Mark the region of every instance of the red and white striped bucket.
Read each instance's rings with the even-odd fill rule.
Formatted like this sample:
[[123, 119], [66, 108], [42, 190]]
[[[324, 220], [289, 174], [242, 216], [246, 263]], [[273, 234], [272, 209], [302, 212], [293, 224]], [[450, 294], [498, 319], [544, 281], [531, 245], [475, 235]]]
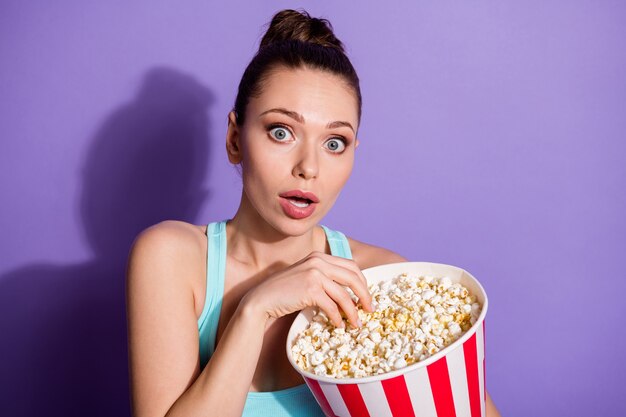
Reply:
[[287, 355], [292, 365], [302, 376], [326, 415], [330, 417], [403, 417], [407, 416], [430, 417], [485, 417], [485, 320], [488, 304], [487, 296], [482, 286], [472, 275], [460, 268], [448, 265], [422, 262], [405, 262], [378, 266], [362, 271], [370, 284], [392, 279], [402, 273], [429, 275], [437, 277], [447, 276], [455, 283], [461, 283], [475, 296], [482, 307], [478, 320], [463, 336], [449, 346], [429, 358], [398, 370], [370, 377], [347, 379], [336, 379], [302, 371], [291, 358], [291, 347], [296, 336], [307, 327], [315, 312], [312, 308], [303, 310], [295, 319], [287, 338]]

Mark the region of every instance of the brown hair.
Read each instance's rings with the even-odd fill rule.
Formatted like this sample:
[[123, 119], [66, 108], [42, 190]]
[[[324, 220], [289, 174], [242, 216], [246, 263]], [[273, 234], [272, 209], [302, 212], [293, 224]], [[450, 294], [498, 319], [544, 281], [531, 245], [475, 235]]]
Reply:
[[238, 127], [243, 125], [245, 120], [245, 113], [250, 97], [258, 97], [261, 93], [264, 81], [276, 70], [283, 66], [290, 69], [304, 68], [317, 69], [328, 72], [343, 78], [348, 86], [354, 91], [358, 104], [358, 121], [360, 125], [362, 101], [358, 77], [350, 61], [346, 56], [342, 42], [334, 35], [331, 23], [325, 19], [313, 18], [304, 10], [298, 11], [290, 9], [285, 9], [275, 14], [260, 44], [259, 49], [247, 67], [240, 82], [234, 108]]

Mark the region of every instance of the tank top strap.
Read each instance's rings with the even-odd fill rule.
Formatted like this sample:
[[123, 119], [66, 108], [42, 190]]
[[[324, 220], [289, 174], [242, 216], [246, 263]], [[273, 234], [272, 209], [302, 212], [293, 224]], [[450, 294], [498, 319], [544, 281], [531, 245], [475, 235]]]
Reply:
[[329, 229], [327, 226], [321, 225], [325, 232], [331, 251], [331, 255], [351, 259], [352, 259], [352, 255], [348, 240], [346, 236], [341, 232]]
[[208, 224], [207, 231], [207, 268], [205, 302], [202, 314], [198, 320], [200, 347], [200, 363], [202, 369], [214, 352], [216, 338], [224, 291], [224, 286], [226, 255], [226, 221], [221, 221]]

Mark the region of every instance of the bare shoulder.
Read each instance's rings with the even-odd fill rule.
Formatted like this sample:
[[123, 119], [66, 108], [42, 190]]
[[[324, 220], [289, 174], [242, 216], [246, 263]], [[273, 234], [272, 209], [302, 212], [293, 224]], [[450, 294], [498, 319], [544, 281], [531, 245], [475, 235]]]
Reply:
[[181, 221], [167, 220], [148, 227], [139, 233], [131, 246], [127, 266], [127, 292], [135, 296], [148, 297], [154, 297], [158, 294], [167, 294], [173, 291], [180, 293], [193, 294], [195, 278], [203, 272], [199, 269], [204, 267], [204, 253], [206, 246], [201, 227]]
[[399, 254], [387, 249], [377, 246], [365, 243], [348, 237], [348, 241], [350, 245], [354, 261], [356, 262], [360, 269], [364, 269], [380, 265], [399, 262], [405, 262], [408, 260]]
[[202, 226], [194, 225], [186, 222], [174, 220], [166, 220], [151, 226], [145, 229], [136, 236], [131, 249], [131, 253], [138, 250], [142, 252], [149, 250], [161, 252], [163, 251], [176, 252], [187, 252], [196, 248], [200, 249], [203, 239]]
[[202, 227], [183, 222], [167, 220], [144, 229], [135, 239], [130, 252], [127, 269], [126, 295], [129, 347], [129, 360], [133, 415], [164, 415], [199, 372], [197, 319], [194, 306], [193, 280], [204, 263], [200, 261], [202, 241]]

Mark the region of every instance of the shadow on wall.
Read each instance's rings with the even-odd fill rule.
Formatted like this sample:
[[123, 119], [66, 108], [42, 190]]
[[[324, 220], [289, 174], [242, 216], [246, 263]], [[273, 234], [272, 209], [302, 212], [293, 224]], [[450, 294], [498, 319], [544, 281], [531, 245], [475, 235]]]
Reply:
[[88, 262], [76, 265], [33, 264], [8, 273], [0, 279], [0, 328], [2, 332], [0, 347], [0, 379], [1, 383], [0, 416], [130, 416], [125, 295], [125, 272], [128, 253], [134, 237], [145, 228], [166, 219], [175, 219], [193, 222], [210, 195], [203, 187], [209, 156], [208, 109], [213, 100], [211, 92], [191, 77], [169, 68], [155, 68], [148, 72], [136, 97], [109, 116], [93, 139], [82, 171], [83, 187], [80, 198], [81, 218], [88, 241], [94, 252], [94, 258]]

